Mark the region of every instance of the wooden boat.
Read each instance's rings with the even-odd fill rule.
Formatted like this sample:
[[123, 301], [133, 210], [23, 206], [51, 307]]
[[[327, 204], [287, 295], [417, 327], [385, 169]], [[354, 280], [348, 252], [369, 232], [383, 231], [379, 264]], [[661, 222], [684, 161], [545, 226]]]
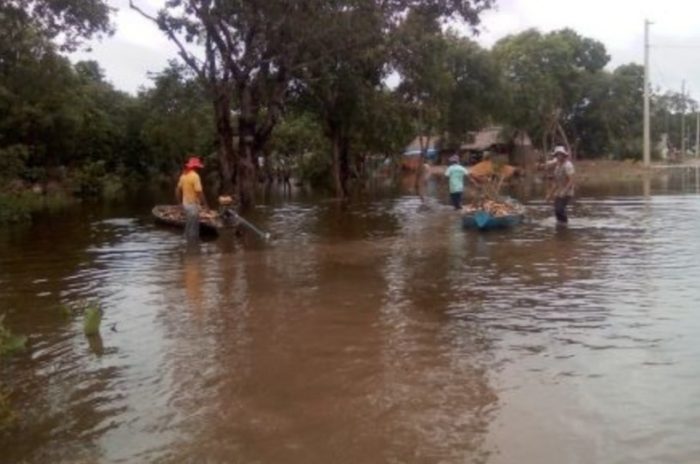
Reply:
[[520, 213], [498, 216], [493, 215], [486, 211], [481, 210], [471, 213], [464, 214], [462, 218], [462, 224], [464, 228], [483, 230], [502, 229], [513, 227], [523, 222], [524, 215]]
[[[156, 223], [160, 225], [167, 226], [175, 228], [184, 229], [186, 221], [183, 208], [179, 205], [157, 205], [152, 210], [152, 214]], [[218, 236], [219, 232], [223, 229], [234, 227], [226, 224], [224, 222], [217, 212], [213, 211], [201, 211], [199, 220], [200, 230], [200, 235], [205, 236]]]
[[502, 198], [497, 200], [485, 199], [470, 205], [465, 206], [463, 210], [462, 224], [464, 228], [469, 228], [481, 230], [501, 229], [513, 227], [523, 222], [525, 209], [521, 204], [514, 200], [508, 198], [504, 199]]

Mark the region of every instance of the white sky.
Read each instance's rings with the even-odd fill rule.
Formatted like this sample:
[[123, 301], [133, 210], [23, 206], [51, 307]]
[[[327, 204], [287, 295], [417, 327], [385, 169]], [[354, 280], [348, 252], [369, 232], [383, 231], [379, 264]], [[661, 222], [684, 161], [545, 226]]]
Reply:
[[[700, 11], [700, 0], [497, 0], [498, 8], [483, 15], [482, 34], [476, 39], [485, 46], [490, 46], [501, 37], [533, 27], [546, 31], [569, 27], [586, 36], [603, 42], [611, 56], [611, 66], [632, 62], [643, 63], [643, 22], [646, 17], [654, 22], [651, 29], [651, 77], [653, 87], [680, 89], [682, 80], [686, 79], [687, 87], [694, 98], [700, 98]], [[153, 24], [128, 8], [128, 0], [110, 0], [110, 4], [117, 10], [115, 15], [116, 35], [92, 44], [92, 52], [80, 52], [73, 55], [72, 59], [96, 59], [105, 70], [108, 78], [117, 88], [133, 93], [141, 86], [150, 86], [147, 72], [157, 72], [165, 67], [169, 59], [176, 57], [176, 49]], [[165, 0], [134, 0], [138, 5], [154, 13]]]

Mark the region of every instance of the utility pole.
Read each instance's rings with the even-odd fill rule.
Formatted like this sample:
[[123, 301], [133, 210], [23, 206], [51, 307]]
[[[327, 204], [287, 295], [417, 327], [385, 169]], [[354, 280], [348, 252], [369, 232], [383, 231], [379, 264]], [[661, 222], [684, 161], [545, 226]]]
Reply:
[[696, 158], [700, 157], [700, 110], [696, 105], [695, 110], [695, 156]]
[[651, 163], [650, 134], [650, 100], [649, 65], [649, 27], [651, 23], [650, 21], [645, 19], [644, 26], [644, 105], [643, 128], [643, 156], [644, 166], [649, 167]]
[[681, 158], [685, 157], [686, 151], [685, 121], [686, 98], [685, 93], [685, 80], [682, 80], [681, 95], [681, 144], [680, 142], [681, 150]]

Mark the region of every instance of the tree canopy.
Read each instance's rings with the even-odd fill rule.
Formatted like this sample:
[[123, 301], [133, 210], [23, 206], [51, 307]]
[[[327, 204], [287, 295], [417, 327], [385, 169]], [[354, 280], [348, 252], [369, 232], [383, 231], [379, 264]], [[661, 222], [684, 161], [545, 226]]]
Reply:
[[[635, 63], [608, 69], [609, 57], [602, 43], [567, 29], [545, 33], [529, 30], [503, 38], [489, 50], [451, 28], [458, 21], [478, 30], [480, 13], [492, 6], [492, 0], [383, 0], [272, 0], [264, 2], [196, 0], [169, 0], [158, 14], [147, 15], [179, 48], [179, 58], [152, 75], [152, 86], [132, 96], [114, 89], [96, 62], [71, 63], [63, 54], [90, 38], [111, 33], [107, 2], [7, 0], [0, 7], [0, 177], [38, 183], [68, 176], [77, 193], [100, 193], [103, 178], [143, 177], [176, 173], [188, 153], [200, 154], [220, 177], [222, 190], [235, 193], [250, 204], [257, 181], [270, 177], [276, 163], [297, 167], [299, 177], [329, 182], [339, 196], [347, 195], [353, 181], [365, 177], [369, 159], [396, 157], [417, 134], [439, 136], [447, 148], [460, 146], [472, 131], [494, 123], [530, 133], [537, 148], [547, 151], [554, 143], [566, 143], [580, 156], [638, 157], [641, 151], [641, 98], [643, 91], [643, 69]], [[680, 115], [698, 108], [686, 95], [655, 92], [652, 100], [654, 138], [665, 132], [674, 146], [680, 146]]]

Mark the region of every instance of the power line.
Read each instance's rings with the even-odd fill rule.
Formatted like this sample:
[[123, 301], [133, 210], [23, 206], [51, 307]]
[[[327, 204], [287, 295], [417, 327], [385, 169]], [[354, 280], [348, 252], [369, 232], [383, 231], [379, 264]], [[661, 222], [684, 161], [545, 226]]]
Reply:
[[698, 45], [681, 45], [661, 44], [662, 45], [657, 44], [656, 45], [652, 45], [649, 47], [654, 48], [675, 49], [700, 49], [700, 44]]

